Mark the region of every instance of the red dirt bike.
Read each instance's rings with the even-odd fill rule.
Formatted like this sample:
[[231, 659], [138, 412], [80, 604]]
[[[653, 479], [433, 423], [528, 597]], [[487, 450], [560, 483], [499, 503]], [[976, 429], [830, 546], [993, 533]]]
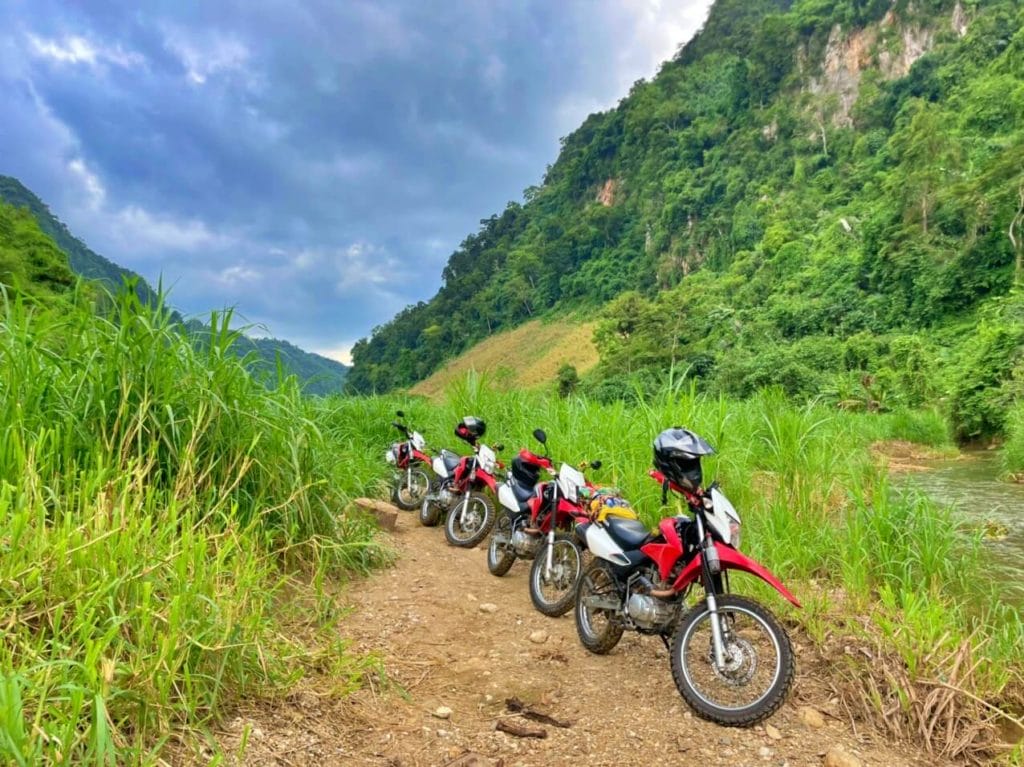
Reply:
[[[392, 487], [392, 499], [399, 508], [409, 511], [419, 508], [431, 485], [431, 480], [426, 470], [431, 468], [432, 458], [426, 451], [426, 443], [421, 434], [408, 428], [403, 422], [392, 422], [393, 426], [405, 436], [405, 440], [392, 444], [385, 455], [387, 462], [396, 468]], [[400, 410], [395, 412], [399, 419], [404, 419], [405, 413]]]
[[496, 469], [504, 467], [497, 459], [496, 452], [503, 448], [499, 443], [492, 448], [478, 441], [486, 429], [484, 422], [472, 417], [465, 417], [456, 427], [455, 434], [472, 446], [473, 454], [460, 458], [456, 464], [454, 454], [443, 451], [434, 462], [434, 468], [439, 480], [436, 488], [427, 494], [421, 504], [420, 521], [428, 527], [437, 524], [441, 514], [446, 514], [445, 537], [451, 545], [467, 548], [473, 548], [486, 537], [494, 524], [495, 516], [494, 502], [485, 492], [497, 493]]
[[[638, 521], [614, 519], [579, 526], [595, 559], [584, 573], [577, 592], [575, 615], [578, 635], [585, 648], [599, 655], [612, 651], [626, 629], [661, 636], [669, 651], [674, 682], [685, 701], [701, 717], [726, 726], [750, 726], [765, 719], [781, 706], [795, 675], [792, 647], [786, 631], [767, 609], [751, 599], [729, 594], [728, 570], [738, 570], [760, 577], [798, 608], [800, 603], [770, 571], [739, 552], [739, 515], [716, 483], [706, 490], [679, 486], [657, 470], [649, 473], [667, 489], [684, 496], [693, 517], [680, 516], [662, 519], [655, 534]], [[704, 597], [688, 610], [684, 599], [693, 586], [703, 587]]]
[[[587, 482], [582, 471], [563, 463], [556, 475], [551, 458], [523, 449], [513, 461], [510, 476], [499, 488], [498, 498], [503, 508], [488, 548], [488, 569], [495, 576], [504, 576], [518, 558], [533, 560], [529, 577], [529, 592], [535, 608], [547, 616], [558, 617], [573, 608], [576, 587], [583, 567], [583, 549], [573, 532], [578, 519], [587, 519], [589, 497], [595, 488]], [[546, 448], [546, 433], [538, 428], [533, 435]], [[551, 481], [539, 482], [542, 470], [552, 477]], [[600, 461], [589, 464], [594, 469], [600, 468]]]

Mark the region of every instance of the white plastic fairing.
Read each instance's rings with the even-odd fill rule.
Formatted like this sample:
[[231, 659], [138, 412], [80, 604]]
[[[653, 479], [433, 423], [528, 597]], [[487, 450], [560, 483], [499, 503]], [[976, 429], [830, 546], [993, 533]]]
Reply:
[[519, 505], [512, 488], [506, 483], [499, 485], [498, 494], [498, 499], [502, 506], [512, 511], [519, 511]]
[[706, 516], [709, 524], [713, 526], [720, 539], [731, 544], [733, 535], [733, 527], [738, 528], [740, 521], [738, 513], [726, 496], [717, 487], [711, 488], [712, 508]]
[[437, 476], [441, 478], [447, 478], [449, 475], [442, 456], [438, 455], [432, 459], [432, 469]]
[[602, 526], [597, 524], [592, 524], [587, 527], [586, 534], [587, 547], [593, 555], [616, 564], [628, 565], [629, 561], [622, 549], [610, 536]]
[[411, 437], [411, 439], [414, 447], [418, 450], [423, 451], [426, 445], [425, 440], [420, 433], [413, 431]]
[[385, 454], [385, 458], [388, 463], [393, 465], [396, 464], [396, 456], [394, 447], [390, 447]]
[[579, 489], [586, 486], [586, 479], [582, 472], [568, 464], [563, 463], [560, 468], [558, 476], [558, 483], [563, 496], [571, 502], [577, 502], [579, 495]]
[[497, 460], [495, 452], [486, 445], [481, 444], [478, 451], [478, 457], [480, 468], [489, 474], [494, 474]]

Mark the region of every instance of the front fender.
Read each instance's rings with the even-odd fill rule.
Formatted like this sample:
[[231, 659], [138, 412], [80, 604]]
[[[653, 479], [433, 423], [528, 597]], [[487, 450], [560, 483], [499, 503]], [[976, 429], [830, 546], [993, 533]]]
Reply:
[[[798, 608], [802, 606], [792, 593], [768, 569], [734, 549], [722, 544], [717, 544], [716, 548], [723, 569], [734, 569], [744, 571], [757, 576], [777, 590], [782, 596]], [[674, 591], [680, 591], [699, 579], [702, 571], [702, 554], [699, 554], [685, 567], [673, 585]]]

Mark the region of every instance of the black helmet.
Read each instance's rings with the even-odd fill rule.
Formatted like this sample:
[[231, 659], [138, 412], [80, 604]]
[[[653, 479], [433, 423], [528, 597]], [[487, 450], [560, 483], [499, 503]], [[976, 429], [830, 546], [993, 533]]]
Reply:
[[693, 490], [701, 486], [702, 480], [701, 456], [713, 455], [715, 451], [703, 438], [691, 431], [680, 427], [674, 427], [659, 434], [653, 444], [653, 461], [655, 468], [662, 472], [667, 479], [682, 487]]
[[476, 441], [484, 435], [486, 431], [486, 425], [484, 421], [472, 416], [467, 416], [458, 422], [455, 428], [455, 435], [472, 445], [475, 445]]

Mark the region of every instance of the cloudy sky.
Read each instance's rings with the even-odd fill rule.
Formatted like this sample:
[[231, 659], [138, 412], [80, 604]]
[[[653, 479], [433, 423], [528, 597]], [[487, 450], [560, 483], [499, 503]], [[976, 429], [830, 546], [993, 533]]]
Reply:
[[441, 269], [454, 248], [485, 219], [540, 179], [564, 137], [591, 112], [612, 107], [636, 79], [651, 76], [702, 24], [711, 0], [153, 0], [0, 0], [0, 174], [18, 176], [91, 248], [155, 283], [162, 275], [176, 307], [193, 316], [231, 305], [248, 321], [308, 349], [344, 359], [351, 344], [408, 304], [429, 299], [439, 287]]

